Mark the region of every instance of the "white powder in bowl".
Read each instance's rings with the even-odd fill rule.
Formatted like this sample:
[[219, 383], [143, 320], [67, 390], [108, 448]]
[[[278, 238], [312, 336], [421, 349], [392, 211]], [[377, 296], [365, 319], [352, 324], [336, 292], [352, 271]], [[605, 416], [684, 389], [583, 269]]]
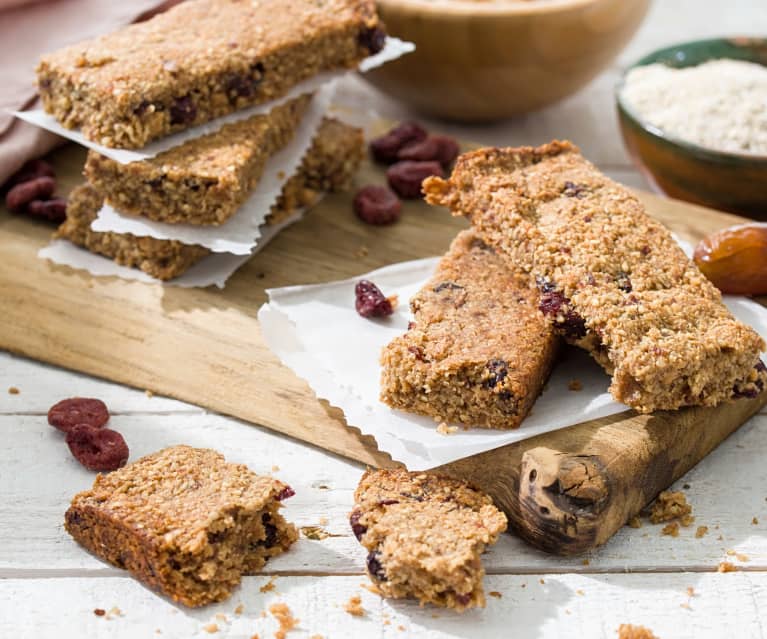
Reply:
[[624, 102], [636, 116], [673, 137], [715, 150], [767, 155], [767, 67], [749, 62], [726, 59], [709, 61], [694, 67], [676, 69], [658, 63], [632, 69], [627, 75], [621, 94]]

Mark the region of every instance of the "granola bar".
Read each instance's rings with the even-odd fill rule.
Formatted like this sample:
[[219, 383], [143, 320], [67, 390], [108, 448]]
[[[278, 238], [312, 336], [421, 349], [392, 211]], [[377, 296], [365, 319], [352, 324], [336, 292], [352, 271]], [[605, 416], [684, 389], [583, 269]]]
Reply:
[[280, 501], [294, 494], [289, 486], [271, 477], [257, 475], [241, 464], [226, 463], [223, 456], [214, 450], [175, 446], [147, 456], [121, 469], [97, 477], [92, 488], [76, 495], [65, 517], [65, 528], [76, 541], [98, 557], [128, 571], [139, 580], [177, 602], [194, 607], [228, 598], [244, 574], [250, 574], [262, 568], [267, 560], [287, 550], [299, 538], [296, 528], [279, 513]]
[[142, 216], [167, 223], [186, 223], [202, 225], [218, 225], [226, 222], [249, 196], [258, 183], [269, 158], [290, 142], [311, 98], [304, 96], [275, 108], [270, 113], [227, 125], [215, 132], [189, 141], [147, 160], [122, 164], [93, 151], [89, 151], [85, 167], [85, 176], [105, 197], [107, 202], [123, 213]]
[[414, 318], [405, 334], [394, 339], [382, 352], [381, 400], [393, 407], [434, 417], [437, 421], [458, 422], [467, 425], [504, 429], [517, 428], [531, 408], [549, 375], [559, 340], [553, 329], [538, 310], [538, 293], [524, 272], [510, 268], [504, 258], [469, 230], [460, 233], [440, 262], [434, 275], [410, 302]]
[[79, 128], [88, 139], [115, 148], [141, 148], [148, 142], [252, 105], [279, 98], [295, 85], [324, 71], [356, 68], [360, 61], [383, 47], [385, 36], [371, 0], [187, 0], [147, 21], [43, 56], [37, 68], [37, 81], [44, 108], [67, 128]]
[[612, 376], [611, 392], [616, 399], [643, 413], [692, 405], [715, 405], [741, 396], [756, 397], [767, 385], [767, 371], [759, 357], [766, 344], [755, 331], [736, 320], [722, 303], [720, 292], [705, 278], [664, 227], [646, 214], [644, 207], [630, 191], [602, 175], [571, 143], [556, 141], [537, 148], [487, 148], [460, 156], [450, 179], [429, 178], [423, 186], [429, 203], [448, 206], [455, 214], [468, 217], [479, 236], [532, 276], [540, 292], [540, 308], [566, 340], [584, 347]]
[[[69, 196], [66, 221], [56, 230], [55, 237], [66, 239], [90, 251], [114, 259], [118, 264], [139, 269], [158, 279], [169, 280], [179, 276], [210, 253], [206, 247], [185, 244], [175, 240], [164, 240], [118, 233], [92, 231], [91, 226], [105, 200], [97, 189], [87, 183], [75, 188]], [[362, 158], [364, 143], [361, 131], [336, 120], [325, 118], [297, 174], [286, 182], [280, 197], [265, 220], [266, 224], [276, 224], [291, 216], [297, 209], [314, 204], [322, 190], [333, 191], [347, 187]]]
[[505, 515], [493, 505], [491, 498], [464, 482], [439, 475], [398, 469], [369, 471], [364, 474], [355, 493], [355, 506], [350, 516], [350, 524], [356, 537], [369, 552], [366, 563], [368, 576], [385, 598], [418, 598], [422, 604], [428, 603], [461, 611], [474, 607], [484, 607], [485, 599], [482, 582], [484, 571], [480, 557], [487, 546], [495, 543], [508, 524]]

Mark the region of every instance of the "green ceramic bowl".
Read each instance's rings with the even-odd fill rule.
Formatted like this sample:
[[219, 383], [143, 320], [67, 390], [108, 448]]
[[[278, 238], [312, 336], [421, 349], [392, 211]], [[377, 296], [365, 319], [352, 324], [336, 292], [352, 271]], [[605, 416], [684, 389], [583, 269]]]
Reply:
[[[763, 220], [767, 219], [767, 155], [742, 154], [715, 151], [676, 138], [641, 120], [622, 99], [621, 94], [626, 74], [616, 89], [617, 110], [623, 139], [632, 158], [656, 190], [669, 196]], [[767, 38], [745, 38], [694, 41], [662, 49], [647, 55], [629, 68], [656, 63], [661, 63], [677, 68], [694, 66], [709, 60], [726, 58], [749, 61], [767, 66]]]

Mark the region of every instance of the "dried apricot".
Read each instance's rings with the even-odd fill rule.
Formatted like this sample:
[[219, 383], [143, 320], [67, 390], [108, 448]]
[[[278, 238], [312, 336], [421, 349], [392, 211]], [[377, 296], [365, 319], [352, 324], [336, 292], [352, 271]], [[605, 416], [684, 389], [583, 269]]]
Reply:
[[748, 223], [727, 228], [707, 236], [697, 246], [694, 253], [694, 261], [707, 278], [724, 293], [746, 295], [767, 295], [767, 223]]

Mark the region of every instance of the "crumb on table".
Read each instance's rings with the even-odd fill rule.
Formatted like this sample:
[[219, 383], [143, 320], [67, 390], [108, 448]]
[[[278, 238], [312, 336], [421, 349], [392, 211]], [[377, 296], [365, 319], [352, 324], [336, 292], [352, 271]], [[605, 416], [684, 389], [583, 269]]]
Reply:
[[8, 394], [15, 395], [16, 395], [20, 394], [20, 390], [16, 387], [14, 386], [12, 386], [8, 388]]
[[708, 531], [708, 527], [703, 525], [699, 526], [698, 526], [695, 533], [695, 537], [699, 539], [706, 535]]
[[582, 384], [579, 380], [576, 379], [572, 380], [568, 383], [568, 390], [573, 391], [577, 392], [582, 390], [583, 388]]
[[662, 535], [666, 535], [674, 537], [679, 537], [679, 523], [675, 521], [669, 523], [662, 528], [661, 533]]
[[215, 633], [219, 631], [219, 628], [217, 624], [213, 623], [206, 624], [203, 628], [206, 632], [211, 634]]
[[658, 637], [651, 632], [648, 628], [639, 625], [621, 624], [618, 629], [618, 639], [658, 639]]
[[664, 491], [659, 494], [650, 511], [650, 521], [654, 524], [670, 521], [679, 518], [683, 525], [688, 525], [692, 522], [686, 517], [692, 513], [692, 506], [688, 504], [685, 495], [681, 492]]
[[260, 593], [266, 593], [274, 590], [275, 586], [276, 576], [272, 576], [267, 583], [260, 587]]
[[491, 591], [487, 594], [492, 597], [499, 598], [499, 600], [503, 596], [501, 592], [497, 591]]
[[300, 620], [294, 617], [286, 603], [276, 603], [269, 606], [269, 611], [279, 623], [279, 629], [275, 634], [275, 639], [285, 639], [286, 634], [298, 626]]
[[362, 606], [361, 596], [357, 595], [353, 595], [344, 606], [344, 610], [351, 615], [361, 617], [365, 615], [365, 610]]
[[331, 536], [327, 531], [320, 526], [304, 526], [300, 528], [301, 533], [308, 539], [320, 541], [325, 539]]
[[734, 572], [738, 570], [737, 566], [732, 563], [728, 561], [723, 561], [718, 564], [717, 572], [722, 573]]

